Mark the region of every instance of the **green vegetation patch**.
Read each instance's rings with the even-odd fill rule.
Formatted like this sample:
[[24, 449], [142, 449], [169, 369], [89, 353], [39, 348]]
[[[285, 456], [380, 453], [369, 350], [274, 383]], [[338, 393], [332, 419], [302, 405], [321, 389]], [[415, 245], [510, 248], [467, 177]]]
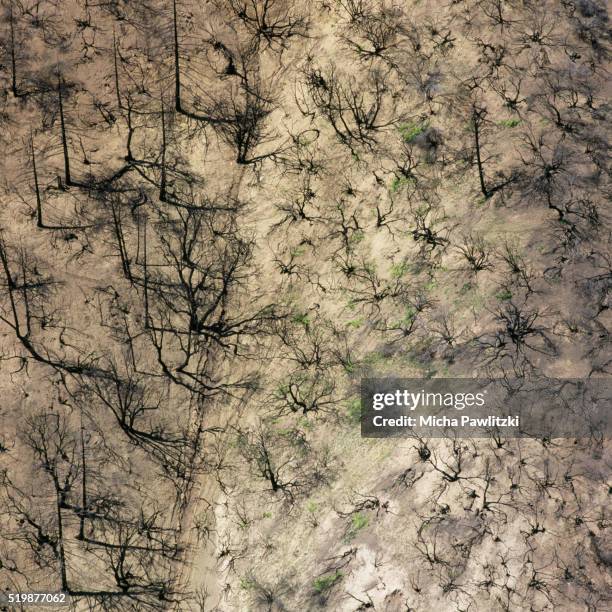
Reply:
[[403, 140], [408, 143], [412, 142], [421, 134], [427, 130], [429, 126], [429, 122], [425, 121], [423, 122], [410, 122], [399, 124], [398, 130]]
[[497, 123], [501, 127], [508, 128], [512, 128], [516, 127], [522, 123], [521, 119], [515, 118], [509, 118], [511, 119], [502, 120]]
[[349, 321], [345, 324], [349, 327], [356, 329], [360, 328], [363, 324], [365, 319], [361, 318], [357, 318]]
[[351, 523], [351, 529], [356, 532], [364, 528], [368, 525], [369, 521], [368, 517], [364, 514], [360, 513], [357, 513], [352, 516]]
[[406, 274], [411, 268], [410, 264], [406, 262], [403, 262], [398, 264], [394, 264], [391, 268], [391, 276], [394, 278], [400, 278]]
[[390, 185], [390, 191], [395, 194], [399, 189], [405, 185], [413, 184], [416, 182], [414, 178], [410, 177], [394, 177]]
[[240, 588], [244, 590], [249, 590], [253, 589], [256, 585], [256, 582], [252, 579], [248, 577], [242, 577], [240, 580]]
[[337, 571], [331, 574], [325, 575], [315, 579], [313, 584], [314, 588], [318, 593], [322, 593], [328, 590], [343, 578], [343, 572]]
[[349, 542], [357, 536], [357, 534], [369, 524], [369, 520], [368, 516], [360, 512], [359, 512], [352, 515], [350, 524], [347, 530], [344, 538], [344, 542], [347, 543]]
[[365, 237], [365, 233], [362, 231], [356, 231], [351, 235], [350, 239], [350, 243], [353, 244], [357, 244], [362, 241]]
[[357, 398], [349, 401], [347, 408], [349, 418], [351, 422], [357, 423], [361, 420], [362, 411], [361, 398]]
[[502, 301], [506, 301], [511, 300], [513, 296], [511, 291], [507, 289], [503, 289], [498, 292], [495, 296], [498, 300]]
[[301, 324], [305, 326], [306, 327], [308, 327], [310, 323], [310, 320], [307, 313], [303, 313], [301, 314], [297, 314], [293, 316], [292, 321], [297, 324]]
[[397, 322], [401, 327], [402, 325], [409, 326], [413, 324], [417, 316], [417, 310], [412, 306], [408, 306], [405, 311], [404, 318]]

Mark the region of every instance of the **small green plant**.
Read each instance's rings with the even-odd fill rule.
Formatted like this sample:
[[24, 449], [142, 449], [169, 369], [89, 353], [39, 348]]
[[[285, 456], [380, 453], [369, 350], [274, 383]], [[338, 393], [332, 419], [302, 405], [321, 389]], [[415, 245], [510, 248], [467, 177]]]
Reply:
[[429, 282], [425, 284], [424, 289], [427, 291], [432, 291], [436, 288], [438, 283], [436, 279], [432, 278]]
[[501, 301], [506, 301], [511, 300], [513, 296], [512, 292], [508, 289], [504, 288], [495, 295], [496, 298]]
[[521, 124], [521, 120], [517, 118], [509, 118], [511, 119], [502, 120], [498, 122], [499, 127], [509, 128], [513, 128]]
[[315, 528], [319, 526], [319, 519], [317, 515], [319, 508], [317, 504], [311, 500], [307, 504], [306, 508], [307, 514], [307, 519], [311, 526]]
[[406, 274], [410, 270], [410, 266], [407, 262], [403, 262], [398, 264], [394, 264], [391, 268], [391, 276], [394, 278], [400, 278]]
[[365, 237], [365, 235], [363, 231], [356, 231], [351, 235], [350, 242], [352, 244], [356, 244], [362, 241]]
[[345, 544], [349, 542], [354, 538], [355, 538], [359, 531], [365, 528], [369, 523], [369, 518], [364, 514], [359, 512], [351, 516], [351, 522], [347, 530], [344, 539]]
[[357, 423], [360, 421], [362, 413], [361, 399], [356, 398], [348, 402], [347, 408], [350, 421]]
[[405, 311], [405, 315], [403, 319], [399, 321], [399, 324], [409, 326], [413, 323], [416, 318], [417, 314], [417, 310], [412, 306], [408, 306]]
[[309, 420], [307, 416], [303, 416], [298, 422], [298, 424], [302, 427], [308, 430], [311, 430], [314, 426], [313, 421]]
[[244, 590], [249, 590], [253, 589], [256, 585], [256, 583], [253, 579], [246, 577], [242, 577], [240, 580], [240, 588]]
[[462, 285], [462, 286], [459, 291], [460, 295], [464, 295], [471, 291], [473, 287], [473, 285], [471, 282], [467, 282]]
[[417, 181], [412, 177], [408, 177], [402, 176], [404, 177], [394, 177], [391, 182], [390, 187], [390, 191], [395, 194], [403, 185], [413, 184]]
[[424, 122], [413, 122], [403, 123], [398, 126], [398, 130], [404, 142], [408, 143], [412, 142], [421, 134], [426, 131], [430, 124], [426, 121]]
[[347, 322], [346, 325], [352, 328], [356, 329], [360, 328], [363, 324], [365, 319], [361, 318], [357, 318]]
[[345, 360], [344, 360], [342, 364], [346, 373], [350, 374], [354, 373], [357, 367], [357, 364], [349, 357]]
[[364, 528], [368, 525], [369, 521], [368, 517], [361, 513], [357, 513], [352, 516], [351, 527], [355, 532], [360, 530]]
[[283, 398], [288, 394], [289, 390], [289, 386], [286, 384], [279, 384], [274, 393], [275, 397], [279, 399]]
[[322, 593], [328, 590], [343, 578], [343, 572], [337, 571], [331, 574], [325, 575], [315, 579], [313, 584], [314, 588], [318, 593]]
[[310, 323], [310, 320], [307, 313], [300, 313], [302, 314], [297, 314], [293, 316], [292, 321], [295, 323], [305, 325], [303, 326], [308, 327]]
[[265, 512], [262, 514], [262, 518], [272, 518], [272, 513], [270, 512]]

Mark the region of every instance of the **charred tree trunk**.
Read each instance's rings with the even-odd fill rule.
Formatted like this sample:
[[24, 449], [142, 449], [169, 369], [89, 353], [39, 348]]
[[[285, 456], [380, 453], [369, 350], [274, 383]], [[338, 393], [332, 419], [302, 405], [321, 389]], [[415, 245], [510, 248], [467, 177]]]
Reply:
[[133, 278], [131, 272], [130, 263], [128, 255], [124, 236], [122, 226], [121, 214], [115, 201], [111, 199], [111, 208], [114, 228], [124, 276], [131, 282], [133, 282]]
[[43, 220], [42, 205], [38, 176], [35, 157], [34, 146], [34, 142], [32, 137], [31, 140], [31, 157], [34, 181], [36, 200], [37, 227], [42, 228], [46, 228]]
[[10, 46], [11, 68], [11, 90], [14, 97], [19, 97], [17, 86], [16, 61], [15, 44], [14, 24], [13, 6], [11, 1], [10, 6], [9, 20], [10, 28]]
[[61, 76], [58, 76], [58, 95], [60, 119], [61, 133], [63, 151], [65, 178], [65, 182], [67, 186], [71, 186], [72, 184], [70, 169], [70, 163], [67, 139], [63, 104], [62, 87], [62, 81]]
[[83, 425], [81, 420], [80, 434], [81, 450], [82, 475], [81, 498], [81, 509], [79, 519], [79, 532], [77, 537], [80, 541], [85, 539], [85, 533], [84, 529], [85, 525], [85, 518], [87, 510], [87, 480], [85, 444], [84, 431]]
[[127, 153], [125, 159], [129, 163], [134, 161], [134, 157], [132, 153], [132, 149], [131, 146], [134, 133], [134, 129], [132, 125], [132, 108], [131, 104], [128, 99], [127, 118], [127, 122], [128, 132], [126, 144]]
[[491, 194], [486, 186], [483, 163], [482, 160], [480, 134], [481, 136], [480, 129], [486, 113], [485, 109], [479, 109], [475, 106], [473, 106], [472, 120], [474, 132], [475, 148], [476, 157], [479, 179], [481, 190], [485, 198], [489, 198]]
[[144, 304], [145, 314], [144, 321], [145, 329], [150, 329], [151, 327], [150, 323], [149, 308], [148, 285], [147, 243], [147, 219], [145, 215], [144, 219], [143, 236], [143, 276], [144, 298]]
[[177, 12], [176, 0], [173, 0], [173, 23], [174, 45], [174, 61], [175, 83], [175, 108], [177, 113], [183, 113], [181, 101], [180, 69], [179, 46], [178, 35]]
[[61, 511], [61, 495], [59, 490], [56, 490], [56, 494], [57, 498], [56, 503], [58, 527], [58, 553], [60, 568], [61, 590], [64, 592], [69, 592], [68, 585], [63, 537], [63, 523]]
[[165, 122], [165, 116], [163, 103], [162, 101], [161, 110], [162, 136], [161, 165], [160, 186], [159, 199], [163, 202], [167, 202], [167, 193], [166, 189], [167, 187], [166, 164], [166, 150], [167, 144]]
[[120, 110], [124, 108], [121, 100], [120, 90], [118, 69], [117, 56], [117, 51], [116, 38], [114, 28], [113, 30], [113, 52], [114, 72], [114, 76], [116, 95], [118, 107]]
[[174, 65], [175, 96], [175, 108], [176, 112], [191, 119], [202, 121], [212, 124], [219, 124], [223, 122], [211, 116], [200, 115], [184, 108], [181, 93], [180, 60], [178, 33], [178, 25], [177, 2], [173, 0], [173, 43]]

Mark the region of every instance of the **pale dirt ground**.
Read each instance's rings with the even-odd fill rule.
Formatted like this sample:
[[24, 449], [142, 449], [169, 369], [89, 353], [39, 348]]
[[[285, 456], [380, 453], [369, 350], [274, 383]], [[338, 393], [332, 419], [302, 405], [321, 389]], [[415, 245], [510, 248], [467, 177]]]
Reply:
[[[238, 312], [274, 302], [287, 312], [296, 347], [307, 352], [313, 339], [319, 342], [328, 376], [336, 382], [331, 404], [315, 414], [279, 413], [277, 393], [298, 367], [289, 347], [273, 334], [243, 341], [250, 358], [216, 357], [221, 380], [256, 372], [259, 388], [242, 399], [220, 399], [205, 409], [204, 426], [224, 431], [205, 436], [198, 475], [182, 506], [174, 504], [173, 484], [144, 452], [131, 446], [103, 407], [67, 396], [52, 369], [32, 362], [25, 371], [16, 358], [0, 361], [2, 467], [22, 486], [40, 494], [31, 503], [46, 508], [53, 499], [43, 471], [20, 437], [26, 416], [45, 408], [62, 413], [77, 432], [81, 410], [92, 424], [91, 455], [101, 464], [100, 488], [109, 482], [128, 508], [158, 508], [163, 526], [180, 527], [179, 541], [186, 547], [178, 560], [155, 568], [189, 594], [179, 604], [155, 603], [162, 610], [361, 610], [398, 611], [606, 610], [610, 605], [609, 444], [509, 440], [501, 449], [489, 441], [429, 442], [433, 458], [450, 463], [462, 456], [461, 480], [449, 483], [417, 453], [416, 440], [362, 440], [354, 410], [360, 375], [478, 376], [490, 354], [472, 340], [499, 329], [494, 317], [508, 285], [517, 304], [525, 300], [557, 347], [554, 355], [527, 350], [535, 372], [553, 377], [609, 376], [609, 311], [604, 306], [609, 274], [608, 187], [588, 151], [606, 148], [588, 137], [606, 132], [605, 58], [577, 34], [578, 19], [606, 46], [605, 27], [581, 5], [572, 18], [560, 3], [509, 2], [504, 10], [511, 26], [493, 26], [480, 2], [444, 3], [433, 1], [397, 3], [391, 20], [406, 28], [388, 53], [399, 69], [390, 69], [380, 58], [362, 59], [341, 40], [348, 33], [347, 2], [318, 2], [296, 9], [309, 17], [308, 38], [292, 37], [284, 50], [262, 46], [256, 64], [263, 83], [274, 77], [275, 109], [265, 121], [275, 137], [254, 150], [262, 155], [304, 130], [318, 130], [318, 139], [298, 152], [313, 155], [322, 168], [310, 176], [314, 197], [305, 209], [311, 218], [281, 225], [281, 205], [298, 197], [305, 176], [269, 158], [256, 165], [237, 166], [234, 152], [210, 127], [167, 111], [168, 156], [194, 176], [197, 193], [226, 194], [247, 204], [239, 217], [239, 232], [254, 239], [253, 271], [232, 307]], [[126, 319], [134, 330], [143, 330], [143, 293], [123, 278], [106, 208], [79, 188], [52, 190], [64, 169], [53, 86], [44, 101], [3, 96], [1, 225], [6, 245], [19, 245], [59, 284], [47, 303], [67, 330], [35, 328], [37, 341], [63, 355], [122, 354], [126, 346], [107, 326]], [[76, 88], [66, 101], [73, 177], [110, 175], [125, 163], [126, 115], [116, 107], [112, 44], [113, 29], [126, 64], [120, 83], [149, 114], [138, 119], [132, 146], [137, 158], [157, 161], [161, 139], [159, 100], [173, 108], [172, 15], [169, 2], [90, 5], [90, 27], [78, 30], [87, 2], [39, 3], [63, 39], [44, 41], [31, 16], [19, 16], [21, 82], [46, 81], [57, 65]], [[502, 67], [480, 96], [492, 122], [486, 144], [488, 177], [515, 167], [536, 173], [525, 138], [542, 139], [553, 162], [567, 148], [571, 159], [558, 175], [558, 199], [575, 192], [577, 202], [589, 197], [600, 216], [594, 225], [576, 216], [580, 237], [564, 248], [556, 214], [526, 180], [483, 199], [475, 166], [460, 162], [461, 149], [472, 150], [468, 105], [458, 95], [460, 83], [487, 72], [475, 40], [507, 43], [513, 68]], [[374, 148], [343, 146], [319, 112], [300, 113], [309, 100], [303, 84], [308, 57], [325, 72], [333, 61], [342, 80], [365, 92], [374, 69], [389, 71], [380, 123], [396, 121], [377, 132]], [[213, 74], [226, 61], [204, 44], [211, 33], [233, 52], [248, 36], [223, 4], [179, 2], [184, 105], [194, 109], [207, 94], [222, 97], [234, 81]], [[17, 536], [21, 529], [9, 512], [2, 515], [6, 536], [0, 551], [2, 587], [57, 588], [57, 563], [40, 568]], [[424, 149], [413, 146], [422, 192], [409, 183], [395, 188], [393, 171], [404, 147], [398, 125], [426, 121], [441, 134], [447, 163], [424, 163]], [[300, 484], [291, 497], [275, 492], [247, 460], [237, 430], [253, 430], [262, 424], [279, 436], [275, 457], [283, 476]], [[114, 588], [104, 555], [84, 549], [75, 538], [78, 520], [66, 511], [67, 551], [71, 584], [80, 590]], [[538, 96], [555, 69], [590, 83], [595, 95], [590, 108], [582, 89], [573, 104], [562, 90], [557, 103], [578, 129], [563, 135]], [[416, 213], [428, 197], [447, 247], [420, 269], [419, 244], [412, 239]], [[355, 300], [365, 285], [341, 272], [348, 257], [355, 266], [377, 273], [379, 287], [403, 282], [408, 290], [372, 306]], [[49, 224], [97, 224], [87, 230], [37, 230], [27, 140], [34, 133], [46, 217]], [[185, 392], [173, 390], [160, 409], [162, 421], [193, 431], [200, 422]], [[429, 59], [423, 71], [441, 75], [429, 101], [408, 76], [416, 60], [407, 34], [413, 26]], [[527, 299], [498, 254], [504, 240], [513, 244], [527, 263], [535, 291]], [[473, 274], [457, 247], [468, 233], [482, 234], [489, 247], [492, 267]], [[418, 314], [412, 335], [380, 329], [403, 319], [418, 291], [427, 296], [431, 305]], [[337, 229], [339, 200], [360, 224], [344, 253]], [[145, 170], [132, 178], [157, 203], [159, 173]], [[447, 347], [435, 332], [442, 314], [452, 315], [455, 344]], [[2, 355], [23, 355], [10, 329], [0, 324]], [[155, 354], [144, 335], [137, 340], [143, 369], [156, 371]], [[491, 83], [512, 93], [521, 86], [517, 112], [508, 108]], [[376, 227], [376, 204], [385, 210], [393, 203], [390, 226]], [[9, 84], [8, 34], [4, 28], [2, 80]], [[293, 256], [297, 274], [282, 274], [276, 260]], [[111, 127], [94, 108], [96, 100], [118, 117]], [[539, 19], [545, 45], [524, 38]], [[139, 229], [127, 222], [127, 245], [135, 253]], [[489, 361], [488, 372], [496, 374], [509, 365], [500, 358]], [[447, 31], [452, 33], [452, 48], [435, 46]], [[151, 261], [160, 255], [159, 239], [152, 235]], [[364, 498], [377, 499], [378, 507], [356, 508]], [[602, 290], [583, 282], [600, 274]], [[82, 600], [75, 607], [94, 610], [93, 600]], [[500, 503], [481, 509], [484, 495]], [[350, 366], [337, 356], [349, 350]], [[485, 493], [487, 469], [494, 477]], [[397, 480], [408, 469], [408, 485]], [[518, 118], [515, 128], [500, 124]]]

